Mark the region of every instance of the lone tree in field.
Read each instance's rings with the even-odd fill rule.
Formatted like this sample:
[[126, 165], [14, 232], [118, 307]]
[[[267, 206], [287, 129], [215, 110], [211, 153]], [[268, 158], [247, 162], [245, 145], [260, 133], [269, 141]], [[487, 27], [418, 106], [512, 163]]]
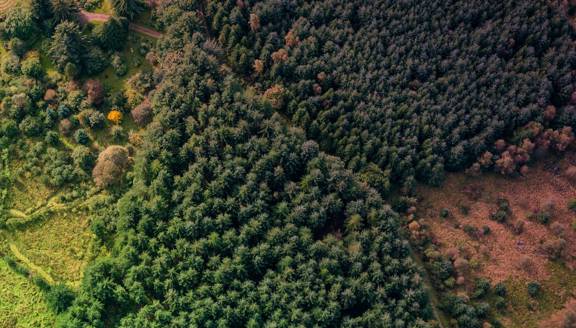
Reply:
[[116, 145], [111, 145], [98, 155], [97, 161], [92, 173], [93, 178], [96, 186], [103, 188], [109, 187], [118, 183], [128, 166], [129, 162], [128, 155], [129, 155], [128, 150], [124, 147]]
[[111, 0], [115, 11], [118, 16], [125, 17], [131, 21], [137, 16], [144, 11], [145, 7], [144, 3], [140, 0]]

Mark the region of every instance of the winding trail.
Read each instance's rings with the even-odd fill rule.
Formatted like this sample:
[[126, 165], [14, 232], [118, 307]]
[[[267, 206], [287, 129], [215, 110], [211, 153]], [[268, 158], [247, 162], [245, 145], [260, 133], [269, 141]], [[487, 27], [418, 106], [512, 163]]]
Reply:
[[15, 6], [18, 2], [17, 0], [0, 0], [0, 12], [6, 11], [7, 10]]
[[20, 251], [17, 246], [13, 243], [9, 243], [9, 247], [11, 251], [16, 258], [23, 263], [31, 270], [42, 277], [43, 279], [51, 285], [55, 285], [55, 281], [50, 274], [41, 267], [35, 264], [24, 255]]
[[[79, 16], [81, 22], [105, 22], [110, 19], [111, 15], [98, 13], [94, 13], [88, 12], [82, 9]], [[129, 29], [133, 31], [156, 39], [160, 38], [164, 35], [157, 31], [135, 23], [129, 23]]]

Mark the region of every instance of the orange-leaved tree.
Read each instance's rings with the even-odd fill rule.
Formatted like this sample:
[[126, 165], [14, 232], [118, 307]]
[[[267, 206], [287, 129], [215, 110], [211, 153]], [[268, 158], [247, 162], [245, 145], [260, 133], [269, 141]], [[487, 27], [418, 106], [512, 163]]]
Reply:
[[113, 110], [108, 113], [107, 118], [108, 120], [117, 125], [120, 124], [123, 116], [121, 112], [117, 110]]

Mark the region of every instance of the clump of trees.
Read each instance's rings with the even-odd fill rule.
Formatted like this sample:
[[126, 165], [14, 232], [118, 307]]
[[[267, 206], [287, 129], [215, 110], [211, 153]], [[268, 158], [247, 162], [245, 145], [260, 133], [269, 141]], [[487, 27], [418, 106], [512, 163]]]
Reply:
[[519, 174], [526, 175], [529, 170], [527, 164], [534, 155], [541, 155], [550, 151], [563, 152], [574, 142], [575, 138], [571, 127], [567, 126], [557, 129], [544, 129], [543, 124], [532, 122], [527, 125], [517, 130], [516, 135], [513, 139], [519, 139], [518, 144], [510, 144], [502, 139], [497, 140], [494, 144], [492, 151], [487, 151], [482, 154], [476, 163], [469, 169], [476, 174], [482, 170], [494, 169], [504, 175], [510, 175]]
[[[409, 250], [399, 233], [398, 217], [374, 190], [359, 181], [340, 160], [320, 151], [318, 143], [306, 139], [302, 130], [288, 127], [274, 111], [269, 101], [244, 89], [239, 81], [230, 76], [222, 77], [218, 61], [204, 50], [200, 34], [188, 34], [192, 38], [170, 45], [163, 56], [161, 81], [150, 100], [155, 112], [155, 120], [148, 125], [136, 162], [131, 190], [119, 201], [117, 219], [113, 220], [118, 234], [119, 251], [109, 258], [97, 261], [86, 273], [82, 289], [71, 308], [66, 327], [98, 326], [109, 320], [108, 314], [114, 309], [119, 326], [132, 327], [140, 325], [250, 327], [273, 325], [294, 326], [378, 326], [382, 325], [424, 327], [431, 314], [416, 268], [409, 256]], [[99, 156], [94, 172], [99, 177], [102, 163], [112, 164], [108, 149]], [[121, 154], [124, 163], [125, 151], [113, 146]]]
[[[468, 167], [487, 151], [493, 152], [492, 167], [503, 173], [527, 171], [525, 148], [494, 154], [493, 144], [496, 140], [508, 137], [507, 133], [523, 127], [531, 122], [537, 122], [550, 129], [545, 138], [560, 146], [571, 138], [560, 130], [565, 126], [574, 126], [575, 111], [571, 96], [575, 88], [573, 32], [568, 22], [546, 2], [505, 1], [496, 6], [481, 0], [448, 2], [439, 0], [425, 2], [381, 0], [368, 3], [349, 1], [345, 4], [334, 1], [309, 1], [305, 3], [291, 4], [271, 0], [258, 2], [210, 1], [205, 7], [197, 6], [194, 10], [201, 10], [211, 35], [218, 35], [219, 42], [226, 50], [228, 63], [237, 73], [247, 77], [262, 93], [280, 84], [290, 99], [278, 108], [292, 123], [305, 129], [309, 137], [319, 141], [322, 149], [343, 159], [350, 169], [361, 172], [372, 163], [388, 174], [389, 181], [409, 191], [417, 179], [432, 184], [441, 183], [445, 169], [460, 170]], [[163, 24], [187, 29], [177, 15], [172, 12], [161, 17]], [[190, 11], [189, 4], [171, 5], [169, 10]]]

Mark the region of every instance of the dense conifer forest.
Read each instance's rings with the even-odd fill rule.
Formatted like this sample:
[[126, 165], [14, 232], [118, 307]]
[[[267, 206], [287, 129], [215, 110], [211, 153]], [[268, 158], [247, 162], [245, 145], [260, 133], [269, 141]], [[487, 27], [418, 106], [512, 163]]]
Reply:
[[[41, 294], [50, 314], [27, 325], [74, 328], [255, 327], [453, 327], [468, 328], [507, 327], [500, 320], [507, 290], [482, 278], [468, 284], [460, 279], [469, 260], [440, 253], [433, 237], [420, 237], [420, 225], [414, 219], [418, 185], [441, 186], [448, 172], [486, 173], [494, 171], [518, 178], [526, 175], [535, 159], [561, 155], [572, 147], [576, 122], [576, 49], [569, 15], [575, 8], [541, 1], [387, 0], [365, 1], [321, 0], [183, 0], [143, 2], [139, 0], [31, 0], [29, 4], [0, 11], [1, 60], [0, 91], [0, 255], [11, 270], [33, 282], [25, 292]], [[32, 255], [18, 250], [36, 241], [26, 235], [32, 229], [45, 227], [59, 218], [86, 218], [85, 239], [76, 242], [86, 251], [70, 250], [66, 264], [79, 262], [74, 274], [53, 263], [34, 265]], [[491, 219], [503, 223], [513, 217], [508, 201], [500, 199]], [[29, 183], [42, 202], [17, 192]], [[526, 289], [533, 299], [539, 295], [541, 286], [534, 281]], [[470, 297], [451, 291], [457, 284], [469, 289]], [[560, 255], [566, 240], [563, 245], [543, 245]], [[463, 229], [476, 238], [481, 232], [469, 225]], [[439, 216], [444, 219], [454, 216], [444, 207]], [[535, 220], [544, 221], [546, 212], [540, 210]]]

